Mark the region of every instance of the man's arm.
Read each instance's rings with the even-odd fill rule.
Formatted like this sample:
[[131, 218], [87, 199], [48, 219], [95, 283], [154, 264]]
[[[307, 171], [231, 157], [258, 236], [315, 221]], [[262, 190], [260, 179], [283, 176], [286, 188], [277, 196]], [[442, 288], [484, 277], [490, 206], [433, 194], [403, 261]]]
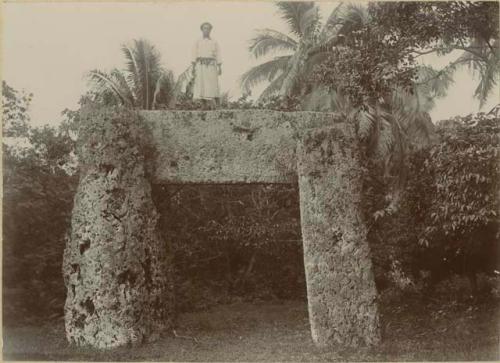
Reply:
[[218, 74], [221, 75], [222, 71], [222, 61], [220, 53], [220, 48], [218, 44], [218, 42], [215, 43], [215, 47], [216, 53], [215, 51], [217, 65], [218, 67]]

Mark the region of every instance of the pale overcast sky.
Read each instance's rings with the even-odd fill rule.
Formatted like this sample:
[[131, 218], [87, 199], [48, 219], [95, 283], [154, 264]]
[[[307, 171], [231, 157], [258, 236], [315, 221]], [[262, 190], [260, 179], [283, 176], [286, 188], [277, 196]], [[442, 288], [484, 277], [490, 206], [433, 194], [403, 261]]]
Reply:
[[[171, 69], [178, 76], [189, 64], [193, 41], [200, 36], [199, 25], [204, 21], [209, 21], [214, 25], [213, 36], [219, 42], [224, 63], [221, 84], [223, 90], [230, 92], [234, 99], [239, 96], [238, 78], [256, 62], [248, 55], [247, 46], [257, 28], [271, 28], [286, 32], [287, 27], [277, 14], [275, 6], [270, 2], [207, 2], [181, 2], [126, 3], [4, 3], [2, 52], [3, 60], [3, 79], [16, 89], [23, 89], [34, 94], [31, 112], [33, 125], [56, 124], [61, 120], [60, 112], [66, 108], [76, 108], [80, 95], [85, 92], [87, 84], [83, 76], [86, 71], [93, 69], [109, 70], [114, 67], [123, 68], [123, 58], [119, 45], [132, 39], [145, 38], [151, 41], [161, 52], [164, 65]], [[456, 80], [447, 97], [437, 102], [432, 114], [433, 121], [456, 115], [464, 115], [478, 110], [478, 102], [472, 99], [474, 84], [469, 73], [465, 70], [457, 72]], [[335, 3], [323, 1], [320, 5], [324, 19], [328, 15]], [[483, 109], [488, 110], [499, 101], [500, 95], [498, 91], [489, 100]]]

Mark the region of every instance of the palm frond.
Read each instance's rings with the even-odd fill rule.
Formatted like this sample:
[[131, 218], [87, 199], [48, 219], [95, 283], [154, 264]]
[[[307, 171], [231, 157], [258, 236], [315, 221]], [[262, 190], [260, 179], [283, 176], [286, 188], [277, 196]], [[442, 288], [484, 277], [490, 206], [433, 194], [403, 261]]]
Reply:
[[319, 8], [316, 6], [311, 7], [311, 8], [304, 12], [300, 20], [300, 27], [302, 30], [302, 38], [305, 40], [309, 40], [319, 29], [320, 24], [319, 19], [320, 21]]
[[359, 138], [362, 140], [366, 140], [372, 133], [373, 128], [374, 128], [376, 123], [374, 115], [369, 112], [365, 110], [360, 110], [357, 116], [358, 126], [358, 130], [357, 128]]
[[451, 84], [454, 82], [453, 75], [455, 68], [451, 67], [438, 71], [429, 66], [422, 65], [417, 68], [417, 78], [415, 90], [420, 92], [422, 95], [435, 98], [444, 97]]
[[434, 125], [431, 120], [428, 111], [433, 108], [434, 103], [433, 98], [426, 98], [425, 93], [417, 88], [412, 93], [401, 88], [398, 88], [393, 91], [390, 102], [391, 106], [391, 114], [395, 122], [400, 126], [402, 130], [407, 136], [409, 144], [413, 147], [420, 148], [436, 141], [436, 134]]
[[474, 95], [480, 102], [480, 108], [482, 108], [488, 97], [494, 89], [498, 89], [495, 86], [497, 85], [500, 74], [500, 58], [498, 58], [493, 54], [491, 54], [486, 57], [487, 61], [479, 62], [479, 60], [475, 60], [476, 63], [479, 63], [477, 68], [479, 68], [479, 81], [478, 85], [475, 90]]
[[292, 92], [300, 74], [301, 66], [304, 61], [306, 54], [304, 54], [300, 46], [299, 49], [290, 57], [288, 61], [286, 74], [281, 87], [280, 92], [280, 96], [288, 96]]
[[347, 36], [355, 31], [360, 29], [370, 21], [370, 16], [368, 10], [366, 6], [362, 4], [348, 4], [347, 6], [343, 7], [339, 10], [339, 14], [337, 14], [336, 20], [339, 25], [337, 33]]
[[250, 41], [249, 52], [256, 58], [263, 56], [267, 54], [271, 51], [279, 51], [284, 50], [295, 51], [298, 45], [297, 41], [286, 35], [280, 32], [270, 29], [261, 29], [257, 31], [257, 35], [252, 39]]
[[240, 83], [241, 87], [244, 92], [249, 92], [251, 88], [263, 81], [273, 81], [275, 77], [277, 77], [279, 73], [282, 73], [286, 71], [291, 56], [279, 56], [267, 62], [265, 62], [252, 68], [248, 71], [243, 74], [240, 79]]
[[431, 119], [430, 115], [426, 112], [421, 112], [413, 115], [412, 122], [406, 127], [406, 131], [409, 140], [412, 147], [418, 149], [429, 145], [437, 141], [438, 139], [435, 127]]
[[262, 92], [259, 97], [257, 101], [262, 101], [274, 95], [278, 94], [282, 86], [284, 80], [286, 76], [286, 72], [282, 72], [281, 74], [274, 78], [274, 79]]
[[376, 151], [378, 156], [383, 160], [387, 160], [391, 156], [391, 152], [395, 141], [394, 132], [395, 130], [387, 119], [382, 118], [379, 122], [378, 130], [377, 134]]
[[302, 27], [302, 19], [305, 13], [309, 10], [315, 6], [314, 2], [292, 1], [287, 1], [283, 2], [277, 2], [276, 4], [279, 10], [279, 12], [283, 20], [285, 20], [288, 24], [292, 33], [293, 33], [300, 37], [304, 36], [304, 30]]
[[456, 62], [459, 63], [466, 64], [471, 71], [474, 77], [479, 78], [479, 82], [474, 92], [474, 96], [480, 101], [480, 107], [481, 109], [488, 97], [498, 83], [500, 75], [500, 58], [499, 41], [497, 38], [493, 44], [492, 49], [483, 41], [479, 39], [473, 39], [470, 46], [474, 51], [465, 50]]
[[126, 78], [128, 83], [129, 83], [129, 87], [132, 91], [136, 100], [138, 96], [134, 93], [139, 87], [140, 82], [139, 77], [139, 73], [137, 61], [135, 57], [135, 52], [129, 44], [123, 44], [121, 48], [126, 60], [126, 66], [127, 74]]
[[135, 98], [124, 73], [124, 72], [121, 71], [117, 69], [113, 69], [110, 73], [111, 78], [113, 79], [115, 83], [119, 88], [124, 97], [126, 98], [127, 102], [126, 104], [131, 106], [135, 106]]
[[365, 144], [369, 153], [373, 153], [374, 155], [385, 163], [390, 158], [392, 149], [395, 143], [397, 132], [395, 134], [395, 127], [397, 129], [399, 125], [395, 124], [394, 120], [391, 116], [378, 102], [376, 105], [368, 105], [366, 109], [361, 109], [356, 112], [357, 130], [358, 135]]
[[304, 62], [302, 71], [301, 73], [307, 78], [311, 78], [309, 77], [315, 69], [315, 66], [322, 63], [326, 60], [327, 60], [330, 55], [329, 52], [324, 51], [311, 54], [309, 52], [306, 54], [306, 58]]
[[333, 91], [332, 100], [333, 98], [334, 111], [339, 113], [345, 117], [347, 122], [356, 122], [358, 110], [353, 107], [348, 97], [347, 97], [339, 90], [337, 89]]
[[164, 105], [170, 108], [175, 100], [175, 85], [173, 73], [170, 71], [163, 71], [156, 81], [155, 89], [152, 102], [151, 109], [156, 109], [160, 105]]
[[417, 79], [410, 90], [399, 87], [394, 88], [391, 97], [388, 101], [391, 104], [392, 114], [405, 128], [409, 128], [411, 124], [417, 122], [422, 116], [422, 114], [427, 114], [435, 105], [435, 100], [445, 96], [450, 86], [453, 82], [453, 74], [456, 67], [446, 67], [439, 71], [427, 66], [423, 65], [418, 67], [417, 72]]
[[334, 9], [326, 20], [320, 33], [320, 41], [325, 41], [330, 38], [335, 34], [336, 30], [340, 23], [340, 17], [341, 11], [345, 5], [341, 1]]
[[344, 7], [345, 6], [343, 2], [340, 2], [332, 11], [326, 20], [324, 26], [323, 24], [323, 28], [322, 32], [327, 32], [338, 25], [340, 23], [339, 22], [341, 11]]
[[302, 97], [301, 104], [301, 109], [305, 111], [329, 112], [334, 111], [334, 106], [333, 99], [334, 95], [332, 91], [326, 86], [322, 85], [315, 85], [312, 89]]
[[180, 95], [183, 91], [184, 92], [187, 86], [193, 79], [193, 71], [194, 73], [193, 64], [188, 67], [179, 75], [175, 84], [174, 91], [176, 97]]
[[499, 72], [494, 67], [490, 66], [485, 66], [481, 73], [481, 75], [479, 83], [475, 90], [474, 95], [479, 101], [480, 103], [479, 107], [482, 108], [484, 105], [488, 97], [493, 89], [498, 89], [494, 86], [496, 86], [498, 82], [498, 76]]
[[155, 86], [157, 80], [161, 74], [160, 55], [152, 44], [142, 38], [138, 40], [134, 40], [134, 47], [133, 49], [135, 58], [137, 65], [137, 77], [139, 80], [139, 84], [136, 84], [137, 89], [136, 93], [141, 101], [141, 107], [144, 109], [150, 109], [152, 104]]
[[[407, 156], [408, 142], [408, 136], [399, 123], [392, 117], [389, 122], [390, 122], [392, 134], [392, 139], [390, 147], [387, 151], [389, 153], [386, 162], [386, 175], [392, 175], [396, 177], [393, 187], [393, 194], [399, 195], [404, 184], [407, 167], [405, 161]], [[393, 200], [392, 202], [397, 204], [398, 200]]]
[[127, 96], [127, 91], [122, 89], [120, 83], [116, 79], [116, 73], [120, 71], [114, 70], [109, 74], [102, 71], [96, 70], [92, 70], [87, 73], [86, 77], [90, 81], [92, 87], [97, 93], [110, 92], [117, 100], [121, 104], [129, 106], [133, 106]]
[[358, 4], [354, 4], [345, 5], [341, 2], [331, 13], [319, 35], [318, 42], [311, 47], [308, 52], [309, 56], [330, 52], [341, 40], [348, 36], [353, 32], [360, 29], [369, 22], [370, 18], [369, 14], [365, 6]]

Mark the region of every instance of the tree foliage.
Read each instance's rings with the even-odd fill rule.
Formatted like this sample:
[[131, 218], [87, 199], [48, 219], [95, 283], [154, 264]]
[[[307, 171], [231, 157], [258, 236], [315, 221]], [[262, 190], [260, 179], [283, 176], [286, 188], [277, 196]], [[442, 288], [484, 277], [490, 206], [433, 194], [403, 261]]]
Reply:
[[499, 208], [499, 182], [500, 174], [499, 153], [498, 149], [499, 145], [500, 119], [494, 115], [480, 113], [462, 118], [458, 117], [440, 128], [441, 142], [437, 145], [431, 148], [420, 172], [430, 175], [434, 178], [433, 189], [429, 191], [432, 197], [425, 217], [426, 225], [419, 242], [428, 245], [440, 239], [461, 240], [469, 240], [480, 239], [481, 233], [493, 226], [497, 229]]
[[444, 55], [456, 50], [464, 53], [428, 80], [433, 81], [441, 77], [449, 77], [458, 66], [468, 64], [480, 73], [480, 83], [474, 94], [483, 102], [498, 82], [500, 55], [499, 51], [498, 2], [373, 2], [368, 5], [369, 20], [355, 31], [346, 34], [342, 47], [333, 47], [331, 56], [319, 69], [318, 79], [343, 90], [350, 98], [354, 105], [361, 105], [372, 99], [377, 99], [391, 93], [396, 86], [410, 91], [413, 85], [425, 83], [425, 79], [418, 78], [418, 58], [424, 55], [433, 53]]
[[480, 113], [441, 122], [438, 127], [439, 142], [431, 146], [412, 151], [408, 159], [408, 182], [401, 199], [401, 208], [395, 213], [390, 207], [390, 203], [384, 196], [387, 188], [377, 168], [370, 167], [365, 182], [364, 207], [370, 227], [368, 235], [372, 248], [379, 287], [386, 287], [393, 263], [399, 265], [406, 275], [412, 277], [414, 282], [431, 287], [441, 280], [455, 273], [469, 277], [474, 289], [476, 275], [480, 273], [493, 274], [494, 270], [499, 270], [500, 239], [498, 218], [499, 206], [498, 181], [500, 177], [498, 152], [500, 124], [499, 115]]
[[261, 29], [257, 30], [255, 37], [250, 40], [249, 51], [255, 58], [262, 58], [276, 53], [280, 53], [273, 58], [258, 65], [243, 74], [241, 78], [242, 90], [247, 93], [260, 82], [269, 81], [268, 85], [259, 97], [259, 101], [278, 95], [282, 97], [303, 96], [311, 92], [311, 86], [308, 81], [315, 64], [321, 62], [325, 57], [327, 49], [323, 46], [331, 41], [356, 28], [356, 24], [364, 21], [364, 15], [356, 5], [345, 6], [341, 4], [337, 6], [326, 21], [322, 22], [319, 13], [319, 9], [314, 2], [277, 2], [276, 5], [281, 18], [287, 23], [290, 30], [290, 35], [271, 29]]
[[[3, 290], [4, 322], [10, 324], [42, 316], [50, 317], [61, 316], [65, 293], [61, 273], [62, 252], [65, 244], [64, 238], [69, 222], [78, 177], [75, 172], [72, 154], [74, 142], [67, 133], [52, 127], [33, 128], [26, 123], [25, 133], [29, 141], [28, 146], [19, 151], [14, 147], [3, 143]], [[14, 117], [12, 124], [17, 125], [29, 119], [29, 115], [26, 108]], [[12, 92], [12, 88], [6, 86], [3, 92]], [[15, 104], [22, 101], [18, 99], [9, 99]], [[16, 98], [21, 97], [18, 92], [13, 92]], [[11, 94], [4, 94], [8, 99]]]
[[[327, 51], [327, 58], [315, 66], [311, 81], [323, 85], [331, 95], [337, 98], [333, 103], [336, 110], [340, 110], [346, 118], [357, 125], [359, 135], [365, 146], [367, 157], [375, 157], [387, 176], [387, 183], [394, 184], [391, 192], [396, 207], [399, 203], [399, 198], [407, 178], [407, 158], [411, 149], [424, 147], [435, 140], [434, 128], [428, 113], [432, 108], [436, 99], [445, 95], [448, 88], [452, 83], [454, 71], [461, 65], [467, 64], [479, 72], [480, 80], [476, 93], [482, 103], [497, 84], [499, 72], [498, 4], [491, 2], [466, 3], [460, 2], [372, 2], [364, 10], [363, 21], [353, 22], [348, 31], [322, 45]], [[464, 53], [441, 70], [437, 70], [420, 63], [419, 57], [433, 53], [440, 55], [450, 54], [454, 50]]]
[[[401, 43], [401, 47], [406, 51], [402, 54], [411, 62], [420, 56], [432, 53], [440, 55], [448, 54], [456, 50], [463, 52], [456, 60], [451, 62], [442, 72], [453, 71], [457, 65], [467, 65], [480, 68], [486, 71], [481, 76], [481, 82], [486, 82], [492, 88], [498, 81], [499, 54], [499, 8], [498, 3], [492, 2], [456, 2], [396, 3], [374, 3], [371, 9], [375, 17], [379, 19], [381, 31], [385, 34], [390, 34], [393, 40]], [[483, 102], [493, 88], [484, 89], [485, 92], [476, 92], [476, 96]]]
[[2, 81], [2, 105], [3, 109], [2, 114], [3, 137], [26, 137], [28, 133], [30, 117], [28, 112], [33, 95], [22, 91], [21, 92], [16, 90], [10, 86], [4, 81]]

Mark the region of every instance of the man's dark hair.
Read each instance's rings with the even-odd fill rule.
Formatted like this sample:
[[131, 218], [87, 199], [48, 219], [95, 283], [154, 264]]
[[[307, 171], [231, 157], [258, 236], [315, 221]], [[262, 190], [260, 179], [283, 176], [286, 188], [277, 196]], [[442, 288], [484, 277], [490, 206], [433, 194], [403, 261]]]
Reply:
[[208, 22], [205, 22], [200, 25], [200, 29], [202, 29], [204, 25], [208, 25], [210, 28], [211, 29], [213, 28], [212, 24]]

